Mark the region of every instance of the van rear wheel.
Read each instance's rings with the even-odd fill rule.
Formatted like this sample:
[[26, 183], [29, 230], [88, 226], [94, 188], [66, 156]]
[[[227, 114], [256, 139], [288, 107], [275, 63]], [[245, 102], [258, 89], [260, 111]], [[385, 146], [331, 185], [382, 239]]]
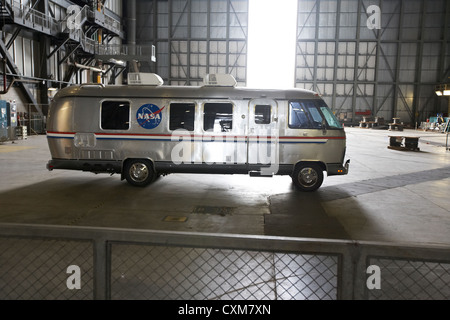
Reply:
[[144, 159], [134, 159], [126, 162], [124, 170], [124, 175], [127, 181], [132, 185], [142, 187], [146, 186], [151, 183], [154, 179], [156, 175], [153, 169], [152, 163], [148, 160]]
[[318, 189], [322, 185], [323, 181], [323, 169], [319, 165], [312, 163], [308, 163], [306, 164], [301, 164], [297, 165], [292, 175], [292, 180], [295, 186], [299, 189], [303, 191], [314, 191]]

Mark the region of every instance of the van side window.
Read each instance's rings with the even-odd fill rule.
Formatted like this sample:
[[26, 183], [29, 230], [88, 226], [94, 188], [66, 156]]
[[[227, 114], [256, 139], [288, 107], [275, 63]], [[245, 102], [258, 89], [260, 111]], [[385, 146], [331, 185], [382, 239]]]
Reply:
[[313, 121], [313, 126], [318, 127], [320, 128], [322, 124], [322, 117], [318, 109], [314, 106], [309, 108], [308, 109]]
[[289, 103], [289, 128], [296, 129], [322, 129], [322, 117], [319, 111], [313, 101], [307, 101], [293, 101]]
[[233, 114], [233, 105], [230, 103], [205, 103], [204, 108], [204, 116], [203, 127], [205, 131], [220, 132], [229, 132], [232, 130]]
[[271, 120], [271, 105], [255, 105], [255, 113], [254, 111], [255, 117], [255, 123], [258, 124], [270, 124]]
[[128, 130], [130, 127], [130, 103], [127, 101], [103, 101], [101, 107], [101, 128], [105, 130]]
[[194, 131], [195, 107], [195, 103], [170, 103], [170, 112], [169, 129], [171, 130], [184, 129], [190, 131]]
[[329, 127], [331, 128], [335, 128], [340, 129], [342, 128], [339, 122], [336, 118], [335, 116], [329, 108], [324, 101], [319, 101], [318, 104], [319, 107], [326, 120]]

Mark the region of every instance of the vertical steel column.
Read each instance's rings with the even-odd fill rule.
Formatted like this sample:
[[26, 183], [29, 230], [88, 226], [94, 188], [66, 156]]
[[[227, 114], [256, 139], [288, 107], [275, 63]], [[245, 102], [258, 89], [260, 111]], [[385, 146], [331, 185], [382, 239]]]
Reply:
[[421, 11], [422, 13], [420, 21], [420, 31], [419, 40], [417, 48], [416, 63], [416, 72], [414, 82], [414, 88], [411, 117], [411, 123], [414, 127], [418, 116], [416, 115], [420, 101], [421, 92], [420, 88], [422, 73], [423, 50], [424, 44], [424, 35], [425, 15], [426, 9], [425, 0], [422, 0], [421, 7]]
[[[375, 118], [377, 116], [378, 94], [378, 88], [379, 66], [380, 57], [381, 45], [381, 36], [382, 34], [381, 29], [377, 29], [376, 31], [374, 30], [377, 40], [375, 58], [375, 64], [374, 85], [373, 94], [372, 105], [372, 113]], [[381, 16], [383, 12], [382, 0], [380, 0], [380, 12]]]
[[230, 32], [230, 18], [231, 4], [231, 0], [227, 0], [227, 4], [226, 21], [226, 64], [226, 73], [229, 73], [229, 50]]
[[353, 86], [352, 107], [352, 122], [354, 122], [356, 114], [356, 99], [358, 87], [358, 83], [357, 79], [358, 75], [359, 53], [360, 35], [361, 19], [361, 13], [362, 1], [364, 0], [359, 0], [358, 3], [357, 13], [358, 12], [357, 18], [355, 50], [354, 71], [353, 82]]
[[448, 106], [447, 111], [449, 117], [450, 115], [450, 97], [448, 97]]
[[[158, 38], [158, 6], [158, 2], [157, 0], [153, 0], [152, 2], [153, 18], [153, 36], [152, 34], [153, 41], [152, 41], [155, 46], [156, 50], [155, 55], [157, 56], [158, 50], [158, 44], [159, 44], [157, 40]], [[157, 72], [159, 59], [157, 58], [156, 62], [150, 63], [150, 72], [158, 73]]]
[[172, 0], [168, 0], [168, 5], [167, 9], [168, 15], [168, 77], [169, 85], [171, 84], [172, 74]]
[[110, 300], [111, 298], [110, 277], [111, 279], [111, 261], [107, 241], [102, 235], [98, 235], [94, 240], [93, 245], [93, 263], [94, 267], [93, 286], [93, 290], [94, 300]]
[[333, 80], [333, 87], [332, 100], [331, 107], [334, 112], [336, 105], [337, 78], [337, 74], [338, 56], [338, 51], [340, 32], [340, 21], [341, 5], [341, 1], [338, 1], [337, 6], [336, 18], [335, 41], [334, 39], [335, 47], [334, 59]]
[[[50, 41], [49, 37], [42, 33], [39, 33], [38, 37], [39, 39], [39, 54], [35, 56], [39, 59], [39, 77], [44, 79], [48, 79], [51, 73], [50, 63], [47, 58], [50, 52]], [[48, 81], [40, 81], [39, 86], [39, 99], [40, 103], [45, 105], [49, 103], [48, 91], [49, 85]], [[49, 16], [48, 4], [48, 0], [41, 0], [38, 5], [37, 9], [42, 12], [47, 16]]]
[[206, 54], [207, 52], [206, 59], [207, 59], [206, 62], [207, 73], [210, 73], [210, 66], [211, 68], [210, 61], [210, 49], [211, 29], [211, 11], [212, 9], [210, 0], [207, 0], [207, 24], [206, 29], [207, 27], [206, 44]]
[[[245, 41], [246, 41], [245, 48], [246, 46], [245, 65], [245, 85], [247, 85], [248, 81], [247, 82], [248, 76], [247, 68], [248, 62], [248, 38], [249, 22], [249, 18], [247, 18], [247, 30], [246, 37], [247, 37]], [[247, 2], [247, 6], [246, 10], [247, 14], [247, 17], [249, 17], [249, 0]], [[294, 88], [296, 83], [296, 78], [295, 73], [297, 72], [294, 72]], [[298, 25], [298, 8], [297, 11], [297, 21], [296, 25]], [[296, 66], [293, 67], [296, 68]], [[296, 45], [297, 47], [297, 44]]]
[[[445, 11], [443, 31], [441, 44], [441, 48], [439, 57], [438, 70], [436, 82], [439, 83], [446, 82], [450, 79], [446, 79], [446, 72], [445, 68], [447, 44], [449, 34], [448, 32], [450, 16], [450, 1], [445, 1], [444, 9]], [[440, 105], [441, 105], [440, 101], [440, 97], [434, 95], [434, 102], [435, 108], [434, 110], [436, 114]], [[450, 97], [449, 102], [448, 113], [450, 117]]]
[[317, 64], [318, 60], [317, 58], [319, 33], [320, 13], [320, 0], [316, 0], [316, 11], [315, 38], [314, 60], [313, 67], [313, 90], [317, 92], [319, 91], [317, 87]]
[[188, 30], [187, 49], [187, 72], [186, 77], [187, 77], [186, 81], [186, 85], [191, 85], [191, 52], [192, 32], [192, 20], [191, 22], [192, 16], [192, 5], [191, 0], [185, 0], [187, 1], [187, 5], [185, 14], [187, 14], [187, 26]]
[[400, 0], [400, 6], [399, 23], [398, 28], [397, 47], [397, 51], [395, 71], [394, 85], [393, 106], [392, 110], [391, 117], [394, 118], [396, 117], [398, 105], [399, 85], [400, 60], [401, 53], [402, 28], [404, 13], [404, 11], [403, 0]]
[[[127, 15], [126, 19], [127, 23], [127, 42], [129, 49], [129, 54], [131, 55], [135, 55], [136, 37], [136, 13], [137, 15], [136, 7], [136, 0], [128, 0], [127, 3]], [[131, 67], [132, 63], [129, 63], [130, 68]], [[137, 70], [134, 71], [137, 72]]]

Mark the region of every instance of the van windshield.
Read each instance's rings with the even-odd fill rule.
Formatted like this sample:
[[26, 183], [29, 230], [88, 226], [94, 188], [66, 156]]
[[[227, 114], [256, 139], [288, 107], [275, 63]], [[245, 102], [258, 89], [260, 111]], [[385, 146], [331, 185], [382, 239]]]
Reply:
[[289, 128], [296, 129], [322, 129], [325, 124], [327, 128], [334, 129], [341, 129], [341, 126], [332, 112], [323, 100], [301, 100], [299, 101], [291, 101], [289, 104]]

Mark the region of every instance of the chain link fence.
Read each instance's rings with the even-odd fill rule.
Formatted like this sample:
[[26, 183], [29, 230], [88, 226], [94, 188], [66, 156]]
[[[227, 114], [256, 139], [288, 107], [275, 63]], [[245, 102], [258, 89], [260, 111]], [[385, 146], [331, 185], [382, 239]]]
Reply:
[[[335, 240], [323, 240], [261, 236], [227, 235], [116, 229], [7, 224], [0, 224], [0, 299], [7, 300], [37, 299], [44, 300], [72, 299], [153, 300], [289, 300], [388, 299], [417, 300], [450, 299], [450, 261], [449, 248], [444, 246], [410, 246]], [[369, 272], [368, 266], [377, 266], [380, 274]], [[380, 288], [374, 288], [367, 283], [379, 281]]]
[[[93, 273], [93, 267], [92, 244], [85, 241], [72, 241], [48, 239], [20, 238], [10, 238], [0, 237], [0, 299], [29, 300], [34, 299], [41, 300], [76, 299], [81, 300], [94, 298], [92, 285]], [[83, 282], [80, 290], [68, 290], [67, 283], [68, 275], [66, 271], [69, 265], [78, 265], [83, 273]]]
[[417, 260], [389, 259], [374, 257], [370, 258], [370, 265], [378, 265], [383, 271], [383, 281], [381, 290], [372, 290], [368, 291], [368, 298], [372, 300], [445, 300], [450, 299], [450, 261], [446, 263]]
[[211, 300], [228, 299], [248, 300], [337, 299], [337, 266], [338, 258], [334, 256], [287, 254], [259, 251], [157, 246], [127, 245], [113, 245], [111, 283], [112, 299], [130, 299]]

